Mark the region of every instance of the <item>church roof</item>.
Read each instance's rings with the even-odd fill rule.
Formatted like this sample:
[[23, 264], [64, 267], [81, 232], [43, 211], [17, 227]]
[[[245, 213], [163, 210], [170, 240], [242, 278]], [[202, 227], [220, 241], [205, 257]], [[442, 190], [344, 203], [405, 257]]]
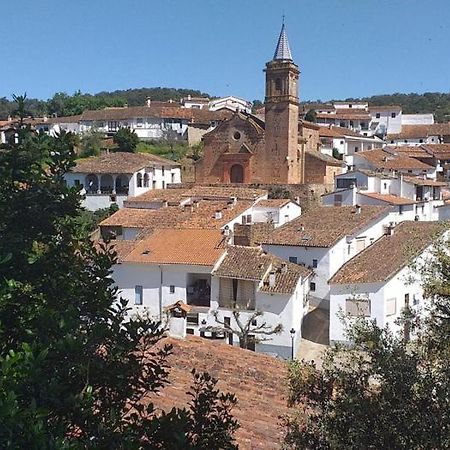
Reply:
[[278, 41], [274, 55], [274, 60], [288, 60], [292, 61], [292, 57], [288, 40], [284, 23], [283, 23]]

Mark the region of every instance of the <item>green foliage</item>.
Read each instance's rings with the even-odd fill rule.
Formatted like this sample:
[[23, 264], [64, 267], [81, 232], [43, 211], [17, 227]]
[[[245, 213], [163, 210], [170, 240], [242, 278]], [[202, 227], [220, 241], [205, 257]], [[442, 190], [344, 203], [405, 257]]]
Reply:
[[335, 159], [342, 160], [343, 158], [343, 154], [339, 152], [340, 151], [336, 148], [333, 148], [332, 151], [332, 155]]
[[[0, 153], [0, 266], [0, 449], [67, 449], [104, 448], [112, 449], [173, 448], [171, 436], [183, 436], [189, 445], [181, 448], [205, 448], [196, 444], [216, 438], [222, 442], [215, 448], [232, 448], [233, 433], [237, 426], [230, 414], [234, 398], [217, 393], [209, 378], [194, 379], [193, 390], [197, 393], [198, 403], [192, 402], [189, 410], [175, 410], [165, 415], [165, 423], [156, 417], [152, 404], [147, 404], [148, 396], [162, 388], [167, 383], [169, 346], [154, 347], [161, 335], [160, 324], [145, 318], [128, 318], [126, 302], [118, 297], [110, 274], [116, 255], [106, 242], [99, 252], [90, 240], [86, 229], [80, 225], [80, 197], [78, 189], [66, 187], [63, 175], [75, 164], [71, 133], [61, 133], [58, 137], [35, 136], [26, 129], [18, 129], [18, 144], [8, 144]], [[200, 434], [186, 433], [186, 430], [199, 430]], [[153, 433], [157, 423], [160, 434]], [[176, 426], [169, 429], [165, 428], [168, 424]]]
[[113, 203], [109, 206], [111, 207], [99, 209], [95, 211], [86, 210], [82, 210], [76, 220], [79, 225], [85, 233], [90, 233], [96, 230], [100, 222], [104, 220], [111, 215], [118, 211], [118, 207], [116, 203]]
[[[422, 320], [412, 315], [410, 310], [406, 311], [399, 322], [406, 328], [402, 336], [393, 334], [387, 329], [380, 329], [375, 322], [358, 321], [349, 330], [348, 340], [354, 344], [350, 347], [339, 345], [326, 352], [322, 369], [317, 368], [314, 363], [293, 362], [289, 369], [290, 405], [295, 407], [296, 412], [285, 419], [286, 430], [285, 447], [291, 449], [390, 449], [409, 450], [450, 448], [450, 260], [447, 247], [438, 251], [434, 262], [426, 264], [422, 274], [427, 272], [426, 291], [428, 298], [432, 300], [429, 313]], [[413, 328], [416, 336], [410, 342], [408, 333]]]
[[[169, 159], [174, 161], [178, 161], [184, 157], [189, 154], [190, 150], [187, 144], [183, 142], [176, 142], [165, 140], [167, 141], [163, 141], [147, 142], [139, 142], [135, 151], [145, 153], [149, 153]], [[191, 150], [193, 152], [200, 150]]]
[[113, 137], [113, 141], [118, 147], [118, 151], [123, 152], [135, 152], [137, 146], [139, 142], [139, 139], [136, 133], [128, 128], [120, 128]]
[[[209, 95], [196, 90], [157, 87], [155, 88], [146, 88], [122, 90], [117, 90], [113, 92], [102, 92], [92, 95], [78, 91], [71, 95], [64, 92], [55, 93], [52, 98], [45, 101], [34, 99], [27, 99], [26, 102], [27, 109], [33, 117], [40, 117], [46, 114], [50, 115], [65, 116], [77, 115], [86, 110], [91, 110], [102, 109], [106, 107], [120, 107], [126, 104], [133, 106], [140, 106], [145, 105], [146, 98], [149, 97], [155, 101], [167, 101], [171, 100], [178, 101], [182, 98], [189, 95], [197, 97], [202, 96], [209, 97]], [[16, 107], [14, 103], [4, 97], [0, 99], [0, 119], [5, 119], [12, 114]]]
[[317, 119], [317, 114], [315, 110], [314, 109], [310, 109], [306, 114], [304, 119], [307, 121], [314, 123], [316, 123]]
[[83, 133], [80, 139], [80, 145], [79, 156], [82, 157], [96, 156], [100, 155], [102, 144], [104, 137], [103, 133], [94, 128], [84, 133]]

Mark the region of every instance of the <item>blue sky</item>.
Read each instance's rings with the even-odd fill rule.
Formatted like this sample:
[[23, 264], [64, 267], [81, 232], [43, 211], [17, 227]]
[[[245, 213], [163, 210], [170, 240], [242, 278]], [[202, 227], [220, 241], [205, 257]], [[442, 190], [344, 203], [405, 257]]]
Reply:
[[162, 86], [198, 89], [217, 96], [234, 94], [251, 100], [264, 98], [264, 64], [272, 57], [284, 13], [293, 56], [301, 71], [300, 98], [306, 100], [357, 97], [382, 93], [439, 91], [450, 92], [450, 0], [82, 0], [13, 0], [1, 5], [0, 97], [27, 91], [29, 96], [46, 99], [59, 90], [71, 93], [77, 90], [93, 93], [106, 90]]

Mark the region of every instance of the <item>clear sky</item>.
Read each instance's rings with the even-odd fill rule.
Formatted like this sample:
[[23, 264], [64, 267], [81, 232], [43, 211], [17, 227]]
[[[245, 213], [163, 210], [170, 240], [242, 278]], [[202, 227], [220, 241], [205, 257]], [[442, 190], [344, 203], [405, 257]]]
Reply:
[[57, 91], [72, 93], [78, 90], [91, 93], [107, 90], [160, 86], [198, 89], [217, 96], [236, 95], [251, 100], [264, 98], [264, 64], [272, 58], [284, 11], [293, 58], [301, 69], [300, 98], [306, 100], [358, 97], [384, 93], [405, 92], [450, 91], [450, 0], [39, 0], [1, 1], [0, 97], [27, 91], [29, 97], [47, 98]]

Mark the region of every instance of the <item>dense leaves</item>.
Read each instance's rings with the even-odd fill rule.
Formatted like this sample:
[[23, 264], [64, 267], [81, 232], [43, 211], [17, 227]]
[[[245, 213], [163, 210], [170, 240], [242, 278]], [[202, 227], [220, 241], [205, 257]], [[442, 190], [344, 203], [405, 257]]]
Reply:
[[123, 152], [135, 152], [138, 144], [139, 143], [139, 139], [136, 133], [129, 128], [120, 128], [113, 137], [113, 141], [118, 147], [118, 151]]
[[[110, 274], [115, 254], [105, 243], [99, 251], [88, 238], [88, 228], [82, 225], [79, 191], [65, 186], [64, 175], [74, 164], [73, 140], [70, 134], [63, 133], [55, 138], [35, 135], [24, 129], [18, 129], [15, 140], [0, 151], [0, 448], [17, 449], [48, 449], [97, 448], [120, 449], [155, 448], [188, 448], [203, 449], [202, 439], [210, 439], [215, 442], [212, 448], [233, 448], [233, 433], [237, 426], [229, 413], [235, 402], [234, 396], [223, 395], [214, 389], [215, 382], [206, 375], [196, 375], [193, 386], [195, 399], [187, 410], [175, 410], [165, 416], [164, 422], [157, 418], [148, 397], [167, 384], [169, 346], [153, 346], [161, 337], [160, 324], [145, 318], [128, 318], [125, 302], [119, 299]], [[171, 447], [171, 438], [179, 434], [191, 447]], [[207, 436], [189, 432], [196, 427], [207, 432]], [[156, 423], [160, 432], [154, 433]]]
[[295, 362], [290, 366], [290, 404], [295, 407], [297, 413], [285, 418], [286, 432], [285, 444], [288, 449], [437, 449], [450, 448], [450, 260], [447, 248], [440, 248], [435, 255], [434, 262], [426, 264], [420, 271], [425, 274], [425, 289], [430, 303], [429, 310], [420, 318], [405, 310], [401, 322], [414, 331], [414, 339], [409, 340], [409, 333], [394, 335], [387, 329], [381, 329], [373, 322], [358, 322], [349, 331], [349, 339], [353, 346], [337, 346], [326, 353], [322, 369], [313, 363]]

